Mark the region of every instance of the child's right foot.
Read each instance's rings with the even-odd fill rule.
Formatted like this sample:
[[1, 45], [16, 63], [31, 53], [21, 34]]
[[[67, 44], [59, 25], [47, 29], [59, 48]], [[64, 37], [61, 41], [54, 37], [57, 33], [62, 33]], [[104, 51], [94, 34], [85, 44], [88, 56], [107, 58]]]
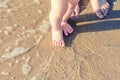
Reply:
[[65, 46], [65, 43], [63, 38], [63, 34], [64, 32], [65, 36], [67, 36], [73, 32], [74, 31], [72, 27], [66, 22], [62, 22], [61, 26], [62, 28], [62, 30], [60, 30], [52, 29], [52, 36], [53, 44], [56, 46]]
[[65, 46], [65, 43], [64, 43], [62, 30], [58, 30], [52, 29], [52, 36], [53, 44], [56, 46]]

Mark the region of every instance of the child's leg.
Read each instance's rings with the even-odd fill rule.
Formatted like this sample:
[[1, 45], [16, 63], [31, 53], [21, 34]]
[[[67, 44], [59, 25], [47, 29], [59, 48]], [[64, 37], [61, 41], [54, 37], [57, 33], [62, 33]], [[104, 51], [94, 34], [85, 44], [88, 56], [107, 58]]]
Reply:
[[52, 36], [53, 44], [56, 46], [65, 46], [65, 44], [63, 38], [62, 30], [61, 23], [63, 17], [67, 9], [68, 5], [68, 1], [66, 0], [51, 0], [51, 8], [50, 17], [50, 21], [52, 29]]
[[97, 16], [97, 17], [102, 18], [107, 15], [110, 5], [109, 4], [106, 0], [90, 0], [91, 2], [92, 7], [95, 12]]
[[78, 4], [80, 0], [79, 0], [76, 6], [74, 11], [71, 16], [72, 17], [74, 17], [75, 15], [75, 17], [79, 15], [80, 11], [80, 9], [79, 4]]
[[65, 35], [68, 36], [68, 34], [72, 33], [73, 32], [73, 28], [67, 23], [67, 21], [70, 17], [72, 13], [73, 13], [76, 6], [78, 2], [78, 0], [68, 0], [68, 8], [64, 16], [63, 17], [62, 22], [61, 26], [62, 24], [62, 28]]
[[75, 11], [75, 16], [78, 16], [80, 11], [80, 8], [78, 4], [77, 5], [74, 11]]

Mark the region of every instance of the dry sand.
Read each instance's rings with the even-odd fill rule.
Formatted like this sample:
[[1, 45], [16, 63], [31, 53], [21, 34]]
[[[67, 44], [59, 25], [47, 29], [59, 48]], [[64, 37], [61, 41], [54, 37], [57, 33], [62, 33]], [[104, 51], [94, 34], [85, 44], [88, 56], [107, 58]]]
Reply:
[[120, 80], [120, 35], [119, 37], [120, 31], [120, 5], [119, 7], [120, 1], [118, 0], [109, 0], [111, 7], [110, 13], [106, 18], [101, 20], [96, 18], [92, 11], [90, 7], [90, 5], [85, 9], [82, 11], [77, 21], [74, 21], [70, 20], [69, 22], [73, 27], [76, 31], [71, 35], [69, 37], [65, 37], [66, 47], [63, 48], [59, 47], [54, 47], [51, 42], [51, 31], [49, 30], [50, 26], [48, 18], [49, 17], [50, 7], [50, 1], [48, 0], [0, 0], [0, 80]]

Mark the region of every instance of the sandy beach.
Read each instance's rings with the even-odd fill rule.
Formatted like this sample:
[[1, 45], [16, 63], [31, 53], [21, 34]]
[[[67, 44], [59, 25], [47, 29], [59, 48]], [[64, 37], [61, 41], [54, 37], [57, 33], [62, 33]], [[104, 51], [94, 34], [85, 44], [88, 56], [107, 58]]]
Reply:
[[119, 37], [120, 29], [120, 1], [118, 0], [108, 0], [108, 3], [109, 1], [111, 7], [108, 16], [103, 19], [98, 19], [95, 15], [91, 8], [91, 5], [89, 4], [89, 0], [86, 0], [86, 2], [82, 2], [82, 10], [79, 16], [76, 20], [77, 21], [71, 20], [68, 21], [70, 25], [74, 28], [75, 32], [69, 36], [68, 37], [64, 37], [66, 45], [65, 47], [55, 47], [52, 43], [51, 36], [51, 32], [49, 20], [50, 4], [50, 0], [0, 0], [0, 80], [120, 80], [120, 35]]

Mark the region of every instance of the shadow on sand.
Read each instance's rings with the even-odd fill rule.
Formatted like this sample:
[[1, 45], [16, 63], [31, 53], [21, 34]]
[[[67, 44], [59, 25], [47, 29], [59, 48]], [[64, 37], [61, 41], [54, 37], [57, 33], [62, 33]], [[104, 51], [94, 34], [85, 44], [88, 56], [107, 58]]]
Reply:
[[[113, 30], [120, 29], [120, 13], [119, 15], [120, 11], [120, 10], [112, 10], [113, 6], [114, 6], [113, 3], [115, 0], [108, 0], [108, 2], [109, 2], [111, 6], [108, 16], [103, 19], [99, 19], [95, 17], [95, 15], [91, 13], [92, 14], [88, 14], [80, 15], [78, 21], [74, 22], [70, 20], [67, 22], [70, 23], [71, 27], [72, 25], [75, 31], [74, 33], [67, 37], [65, 37], [66, 46], [70, 47], [72, 43], [72, 42], [76, 36], [80, 33], [89, 32], [96, 32], [100, 31]], [[77, 25], [75, 24], [80, 23]], [[85, 24], [82, 24], [83, 23]]]

